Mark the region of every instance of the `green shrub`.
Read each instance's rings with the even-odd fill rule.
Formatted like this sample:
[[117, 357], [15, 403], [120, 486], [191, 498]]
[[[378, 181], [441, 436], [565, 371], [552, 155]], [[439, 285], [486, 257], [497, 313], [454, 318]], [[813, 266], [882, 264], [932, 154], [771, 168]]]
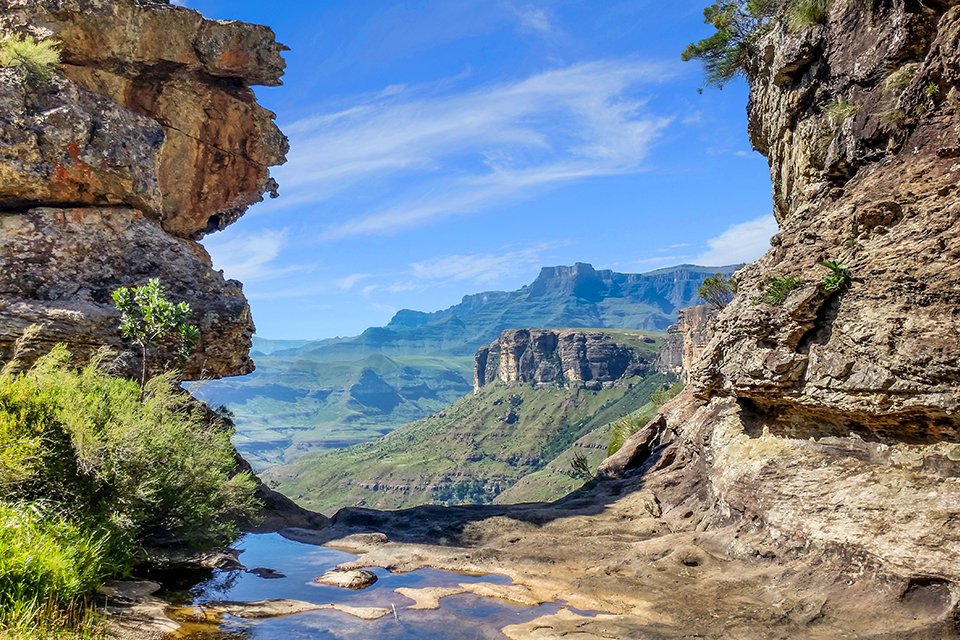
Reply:
[[0, 67], [22, 67], [27, 73], [30, 78], [48, 82], [60, 64], [59, 42], [53, 39], [37, 40], [28, 34], [24, 36], [9, 36], [0, 38]]
[[568, 474], [575, 479], [586, 481], [590, 480], [595, 476], [590, 467], [590, 464], [586, 456], [581, 451], [574, 454], [570, 464], [570, 468]]
[[102, 637], [102, 619], [98, 612], [85, 600], [114, 568], [107, 556], [107, 540], [102, 533], [90, 531], [53, 513], [42, 503], [6, 504], [0, 501], [0, 638], [21, 638], [35, 640]]
[[857, 114], [859, 110], [859, 106], [840, 100], [829, 104], [824, 108], [824, 112], [830, 124], [834, 127], [838, 127], [850, 118]]
[[5, 630], [29, 629], [24, 638], [62, 637], [79, 623], [83, 634], [90, 625], [90, 611], [80, 602], [104, 577], [126, 574], [138, 549], [144, 544], [167, 542], [201, 545], [229, 543], [237, 533], [236, 519], [252, 517], [256, 510], [253, 476], [236, 472], [229, 430], [218, 424], [209, 424], [199, 405], [177, 387], [171, 374], [154, 378], [143, 389], [135, 382], [107, 375], [104, 353], [80, 370], [73, 368], [67, 348], [58, 345], [26, 372], [16, 373], [9, 363], [0, 372], [0, 608], [0, 638]]
[[825, 22], [832, 4], [832, 0], [794, 0], [787, 5], [786, 20], [788, 29], [792, 32], [797, 32], [816, 25]]
[[800, 287], [804, 284], [804, 280], [791, 276], [773, 277], [768, 280], [763, 293], [755, 302], [777, 306], [781, 306], [792, 291]]
[[713, 276], [707, 277], [698, 289], [698, 293], [699, 297], [718, 309], [722, 309], [733, 300], [736, 290], [736, 283], [731, 279], [725, 278], [720, 272]]
[[831, 294], [841, 289], [847, 285], [851, 276], [849, 268], [842, 261], [830, 260], [818, 262], [818, 265], [828, 269], [828, 273], [824, 277], [821, 284], [825, 293]]
[[927, 99], [932, 100], [939, 95], [940, 91], [939, 85], [932, 81], [931, 81], [924, 85], [923, 92]]

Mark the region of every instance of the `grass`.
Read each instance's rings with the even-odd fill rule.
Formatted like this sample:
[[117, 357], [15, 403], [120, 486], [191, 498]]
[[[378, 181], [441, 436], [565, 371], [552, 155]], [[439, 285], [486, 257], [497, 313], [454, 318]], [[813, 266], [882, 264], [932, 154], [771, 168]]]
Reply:
[[786, 20], [787, 26], [790, 31], [795, 33], [802, 30], [825, 22], [832, 4], [832, 0], [793, 0], [788, 6], [786, 16]]
[[58, 346], [23, 373], [14, 358], [0, 372], [0, 638], [96, 637], [97, 615], [87, 600], [106, 577], [126, 575], [143, 545], [167, 543], [201, 546], [227, 543], [236, 536], [236, 519], [253, 517], [257, 507], [251, 475], [236, 472], [229, 430], [208, 419], [197, 403], [177, 388], [172, 374], [156, 377], [142, 390], [138, 383], [110, 376], [106, 351], [78, 370], [65, 347]]
[[859, 110], [859, 106], [840, 100], [829, 104], [824, 108], [824, 112], [831, 126], [838, 127], [857, 114]]
[[898, 95], [904, 91], [910, 83], [914, 75], [914, 67], [905, 65], [891, 72], [885, 79], [883, 84], [883, 88], [886, 93]]
[[783, 277], [773, 277], [769, 279], [763, 293], [755, 302], [767, 304], [774, 306], [781, 306], [785, 301], [791, 292], [805, 284], [803, 280], [792, 276], [785, 276]]
[[844, 262], [835, 260], [828, 260], [817, 263], [818, 265], [828, 270], [821, 283], [824, 293], [831, 294], [838, 291], [847, 285], [851, 277], [851, 271]]

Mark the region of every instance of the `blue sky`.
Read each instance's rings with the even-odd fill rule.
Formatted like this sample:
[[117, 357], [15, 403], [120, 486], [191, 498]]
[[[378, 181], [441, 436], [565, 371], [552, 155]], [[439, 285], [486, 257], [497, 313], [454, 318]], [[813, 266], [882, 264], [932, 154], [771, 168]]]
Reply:
[[283, 87], [255, 89], [292, 142], [288, 164], [274, 169], [282, 197], [253, 207], [238, 223], [203, 240], [219, 269], [244, 283], [261, 337], [314, 338], [357, 334], [367, 326], [382, 325], [401, 307], [431, 311], [457, 303], [464, 294], [493, 289], [513, 289], [534, 280], [541, 266], [584, 262], [624, 272], [641, 272], [684, 262], [715, 265], [750, 260], [763, 253], [774, 230], [767, 160], [751, 150], [746, 135], [746, 86], [740, 81], [698, 93], [704, 73], [697, 63], [682, 63], [678, 56], [686, 44], [709, 33], [701, 18], [704, 1], [614, 0], [285, 0], [186, 0], [186, 4], [211, 17], [269, 24], [290, 49]]

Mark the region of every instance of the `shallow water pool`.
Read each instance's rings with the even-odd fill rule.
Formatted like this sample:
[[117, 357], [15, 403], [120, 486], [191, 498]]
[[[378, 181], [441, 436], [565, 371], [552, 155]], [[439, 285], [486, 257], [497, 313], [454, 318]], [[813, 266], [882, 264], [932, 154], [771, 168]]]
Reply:
[[394, 573], [380, 568], [370, 568], [379, 577], [376, 583], [360, 591], [311, 584], [312, 580], [338, 565], [356, 559], [353, 555], [325, 547], [296, 542], [275, 534], [247, 534], [234, 547], [241, 551], [240, 560], [248, 569], [262, 567], [279, 571], [285, 577], [269, 579], [241, 571], [216, 571], [185, 589], [167, 591], [164, 595], [178, 604], [200, 605], [215, 601], [252, 601], [278, 598], [299, 600], [319, 604], [332, 603], [357, 607], [383, 607], [398, 612], [374, 621], [365, 621], [335, 610], [314, 611], [260, 620], [248, 620], [224, 614], [215, 625], [187, 625], [174, 637], [180, 640], [324, 640], [329, 639], [356, 640], [374, 638], [385, 640], [484, 640], [504, 637], [499, 630], [508, 625], [521, 623], [559, 610], [558, 604], [523, 607], [504, 601], [467, 594], [444, 597], [438, 610], [410, 610], [413, 601], [394, 592], [395, 588], [454, 587], [462, 583], [511, 584], [507, 576], [493, 574], [481, 576], [466, 575], [432, 569], [422, 569], [406, 573]]

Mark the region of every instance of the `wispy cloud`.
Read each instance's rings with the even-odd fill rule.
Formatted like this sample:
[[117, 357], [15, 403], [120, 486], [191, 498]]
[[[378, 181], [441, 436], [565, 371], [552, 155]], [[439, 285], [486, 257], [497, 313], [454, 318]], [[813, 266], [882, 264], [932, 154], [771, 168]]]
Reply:
[[544, 251], [557, 245], [540, 244], [532, 247], [499, 254], [488, 253], [444, 256], [410, 264], [410, 272], [413, 277], [420, 280], [448, 280], [455, 281], [470, 280], [480, 283], [495, 281], [524, 267], [540, 265]]
[[[403, 86], [360, 98], [356, 104], [283, 126], [293, 142], [289, 163], [277, 171], [285, 196], [268, 207], [278, 208], [321, 203], [341, 198], [357, 213], [328, 227], [319, 237], [326, 241], [358, 235], [389, 234], [445, 216], [476, 212], [507, 199], [524, 197], [543, 188], [591, 177], [625, 174], [642, 170], [651, 145], [672, 118], [649, 115], [638, 92], [641, 86], [669, 78], [670, 69], [630, 58], [579, 64], [541, 73], [522, 80], [479, 87], [457, 93], [449, 86], [423, 91]], [[387, 203], [364, 208], [362, 202]]]
[[215, 267], [223, 270], [226, 277], [248, 282], [267, 280], [298, 271], [302, 271], [305, 267], [298, 265], [276, 266], [275, 261], [279, 258], [286, 243], [286, 230], [252, 233], [213, 235], [204, 240], [204, 245], [212, 257]]
[[543, 8], [531, 7], [515, 8], [514, 10], [520, 21], [521, 27], [526, 30], [542, 34], [551, 34], [554, 30], [553, 23], [549, 14]]
[[696, 264], [711, 266], [717, 266], [742, 263], [755, 260], [768, 250], [770, 245], [770, 238], [779, 231], [774, 215], [768, 214], [752, 220], [734, 225], [715, 237], [707, 241], [708, 249], [693, 259]]

